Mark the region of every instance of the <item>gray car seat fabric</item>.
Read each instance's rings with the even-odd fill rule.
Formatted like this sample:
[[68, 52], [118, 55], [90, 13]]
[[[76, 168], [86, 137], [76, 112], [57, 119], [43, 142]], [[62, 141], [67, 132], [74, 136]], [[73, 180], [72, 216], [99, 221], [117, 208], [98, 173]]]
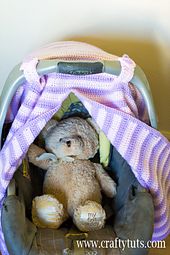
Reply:
[[35, 226], [29, 219], [31, 216], [31, 212], [33, 193], [33, 188], [30, 180], [23, 176], [22, 167], [21, 167], [15, 172], [14, 176], [16, 187], [16, 195], [11, 195], [6, 198], [3, 204], [1, 222], [2, 220], [2, 227], [6, 244], [10, 255], [28, 255], [37, 230]]
[[9, 195], [6, 199], [3, 205], [2, 214], [2, 227], [6, 244], [8, 250], [10, 255], [28, 255], [36, 232], [36, 228], [25, 216], [25, 209], [24, 204], [18, 197], [14, 195]]
[[[145, 246], [147, 241], [152, 239], [153, 227], [154, 211], [153, 202], [151, 196], [139, 183], [132, 172], [130, 167], [127, 163], [115, 149], [113, 146], [111, 153], [110, 158], [110, 166], [115, 176], [117, 183], [117, 194], [113, 206], [115, 210], [114, 229], [118, 237], [123, 240], [130, 240], [135, 241], [140, 240]], [[143, 247], [136, 249], [135, 248], [131, 249], [127, 247], [122, 253], [124, 255], [143, 255], [148, 254], [148, 250]]]

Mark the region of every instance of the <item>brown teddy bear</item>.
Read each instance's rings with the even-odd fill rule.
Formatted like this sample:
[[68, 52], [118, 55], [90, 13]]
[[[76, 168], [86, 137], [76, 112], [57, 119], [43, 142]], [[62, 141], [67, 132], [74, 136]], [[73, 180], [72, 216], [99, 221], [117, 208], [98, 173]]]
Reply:
[[104, 226], [106, 215], [105, 211], [101, 205], [101, 189], [109, 197], [114, 197], [116, 193], [116, 184], [103, 168], [100, 164], [92, 163], [88, 158], [93, 158], [97, 151], [99, 146], [97, 130], [96, 132], [97, 127], [91, 118], [86, 120], [78, 117], [72, 117], [58, 122], [54, 120], [50, 120], [42, 131], [42, 135], [45, 141], [45, 147], [46, 151], [34, 144], [31, 145], [28, 151], [28, 157], [30, 162], [39, 167], [47, 171], [43, 186], [44, 195], [35, 198], [33, 201], [32, 212], [33, 223], [39, 227], [50, 228], [57, 228], [70, 216], [72, 217], [75, 224], [81, 231], [90, 231], [100, 229]]

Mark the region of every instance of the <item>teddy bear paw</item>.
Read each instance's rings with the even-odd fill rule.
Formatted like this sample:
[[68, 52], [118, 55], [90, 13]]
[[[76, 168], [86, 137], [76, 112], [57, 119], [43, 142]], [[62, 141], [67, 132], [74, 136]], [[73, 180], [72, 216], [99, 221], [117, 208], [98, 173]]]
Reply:
[[32, 204], [32, 218], [33, 222], [37, 227], [46, 228], [59, 228], [59, 227], [67, 217], [63, 206], [54, 196], [50, 195], [41, 195], [43, 196], [35, 197]]
[[85, 231], [85, 232], [98, 230], [104, 227], [105, 222], [106, 218], [106, 214], [104, 210], [101, 205], [94, 201], [86, 201], [84, 205], [81, 205], [74, 211], [73, 220], [75, 224], [81, 231]]

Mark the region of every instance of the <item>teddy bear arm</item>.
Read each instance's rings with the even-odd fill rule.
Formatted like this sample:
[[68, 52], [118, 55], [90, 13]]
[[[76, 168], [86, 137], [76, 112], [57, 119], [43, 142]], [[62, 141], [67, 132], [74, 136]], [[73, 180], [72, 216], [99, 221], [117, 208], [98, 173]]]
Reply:
[[37, 156], [38, 157], [44, 153], [45, 153], [45, 150], [41, 148], [34, 144], [30, 144], [32, 145], [29, 147], [28, 153], [27, 151], [29, 162], [31, 163], [38, 167], [42, 168], [43, 170], [47, 170], [50, 164], [50, 160], [46, 159], [47, 160], [37, 160]]
[[96, 171], [96, 177], [100, 184], [101, 188], [105, 194], [106, 196], [111, 198], [115, 196], [116, 194], [116, 183], [114, 181], [107, 173], [100, 164], [98, 164], [94, 163], [94, 164]]

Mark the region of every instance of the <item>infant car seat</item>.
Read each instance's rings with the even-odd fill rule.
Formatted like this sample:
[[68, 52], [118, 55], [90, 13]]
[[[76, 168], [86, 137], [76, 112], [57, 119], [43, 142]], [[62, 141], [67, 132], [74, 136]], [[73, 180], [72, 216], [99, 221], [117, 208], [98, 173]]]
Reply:
[[[87, 233], [82, 233], [74, 228], [70, 222], [66, 223], [57, 230], [36, 228], [31, 221], [31, 205], [33, 197], [43, 191], [41, 189], [44, 176], [41, 170], [34, 171], [34, 166], [28, 166], [28, 161], [24, 159], [15, 173], [8, 186], [6, 198], [3, 202], [1, 214], [1, 221], [4, 238], [4, 245], [7, 249], [4, 248], [3, 254], [17, 255], [64, 254], [113, 254], [136, 255], [143, 255], [148, 254], [148, 249], [144, 247], [142, 248], [126, 247], [123, 249], [101, 249], [93, 247], [81, 248], [77, 247], [75, 241], [78, 240], [113, 240], [117, 237], [122, 240], [141, 240], [146, 243], [147, 241], [152, 239], [154, 211], [152, 198], [150, 194], [138, 181], [134, 175], [129, 165], [116, 149], [110, 143], [108, 159], [107, 169], [111, 176], [116, 180], [117, 186], [117, 196], [113, 199], [106, 200], [105, 204], [110, 206], [111, 210], [109, 209], [110, 216], [105, 228], [99, 231]], [[91, 75], [104, 72], [118, 76], [121, 70], [120, 63], [117, 59], [113, 61], [98, 61], [82, 59], [76, 60], [70, 58], [69, 60], [59, 59], [55, 56], [48, 59], [45, 55], [39, 62], [37, 66], [37, 71], [40, 76], [46, 79], [49, 73], [59, 73], [73, 75]], [[13, 70], [10, 74], [5, 84], [0, 100], [0, 133], [2, 145], [4, 143], [12, 123], [4, 123], [12, 98], [25, 81], [24, 75], [20, 69], [20, 63]], [[151, 126], [157, 128], [157, 122], [150, 89], [146, 78], [140, 67], [136, 65], [134, 75], [130, 82], [139, 90], [144, 99], [148, 112]], [[89, 114], [84, 105], [80, 101], [74, 102], [74, 99], [65, 110], [62, 119], [71, 116], [80, 116], [86, 118]], [[26, 175], [29, 168], [29, 179]]]

